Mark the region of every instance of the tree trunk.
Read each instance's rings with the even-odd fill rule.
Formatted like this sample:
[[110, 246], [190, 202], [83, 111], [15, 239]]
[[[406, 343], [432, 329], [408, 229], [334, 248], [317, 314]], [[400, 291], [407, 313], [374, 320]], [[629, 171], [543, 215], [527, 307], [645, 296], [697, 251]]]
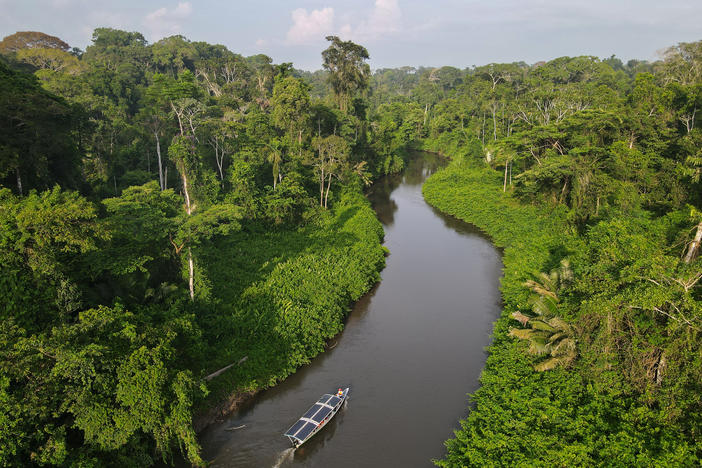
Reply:
[[[191, 247], [188, 247], [188, 259], [189, 281], [189, 290], [191, 301], [195, 300], [194, 299], [194, 265], [192, 256]], [[183, 189], [186, 202], [186, 212], [189, 217], [192, 213], [191, 201], [189, 196], [188, 185], [187, 177], [185, 173], [185, 169], [183, 167], [182, 175], [183, 185]]]
[[568, 181], [568, 179], [566, 178], [559, 197], [558, 200], [558, 204], [563, 203], [567, 187]]
[[20, 196], [24, 194], [23, 193], [22, 183], [20, 171], [18, 166], [16, 169], [16, 177], [18, 193]]
[[506, 192], [507, 179], [508, 171], [508, 167], [509, 163], [507, 160], [505, 163], [504, 179], [503, 186], [503, 193]]
[[163, 173], [162, 160], [161, 152], [160, 147], [160, 141], [157, 133], [155, 130], [154, 134], [156, 141], [156, 149], [158, 158], [159, 180], [160, 187], [162, 191], [165, 190], [165, 185]]
[[667, 365], [666, 357], [665, 356], [665, 352], [662, 352], [657, 365], [655, 375], [655, 381], [656, 385], [661, 385], [663, 380], [663, 376]]
[[493, 104], [492, 109], [493, 131], [494, 141], [497, 141], [496, 126], [496, 106], [497, 105]]
[[326, 179], [325, 173], [323, 169], [321, 169], [320, 184], [320, 207], [324, 207], [323, 201], [324, 191], [324, 187], [325, 177]]
[[331, 172], [328, 176], [328, 180], [326, 192], [324, 199], [324, 208], [327, 209], [328, 205], [328, 196], [332, 179], [332, 174]]
[[510, 161], [509, 174], [509, 185], [512, 186], [512, 173], [513, 163], [514, 162]]
[[189, 195], [187, 177], [185, 173], [185, 169], [183, 169], [182, 176], [184, 195], [186, 203], [186, 212], [189, 217], [192, 213], [191, 208], [191, 203]]
[[696, 257], [698, 253], [700, 244], [702, 240], [702, 222], [700, 222], [697, 227], [697, 230], [693, 241], [689, 245], [687, 253], [684, 259], [684, 263], [689, 263], [693, 261]]
[[192, 254], [190, 246], [188, 248], [188, 256], [189, 278], [189, 293], [192, 302], [194, 299], [194, 266]]
[[220, 178], [223, 183], [223, 153], [222, 155], [221, 153], [220, 158], [217, 163], [220, 175]]

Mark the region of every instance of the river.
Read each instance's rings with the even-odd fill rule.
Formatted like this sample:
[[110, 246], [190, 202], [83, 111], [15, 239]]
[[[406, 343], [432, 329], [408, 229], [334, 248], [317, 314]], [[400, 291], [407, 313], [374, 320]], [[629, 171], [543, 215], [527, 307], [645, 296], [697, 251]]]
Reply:
[[[402, 174], [383, 178], [372, 187], [369, 198], [385, 230], [385, 244], [391, 252], [380, 283], [354, 305], [343, 332], [334, 339], [330, 349], [275, 387], [260, 393], [225, 421], [211, 426], [201, 434], [204, 458], [217, 467], [269, 467], [273, 466], [310, 467], [427, 467], [444, 454], [443, 441], [450, 437], [467, 411], [468, 393], [476, 390], [486, 356], [484, 349], [489, 343], [492, 324], [500, 313], [499, 279], [502, 266], [500, 253], [475, 227], [439, 212], [428, 205], [422, 197], [421, 187], [425, 179], [445, 163], [439, 158], [429, 153], [416, 153]], [[289, 449], [289, 441], [281, 434], [323, 394], [350, 386], [349, 402], [326, 427], [296, 451]]]

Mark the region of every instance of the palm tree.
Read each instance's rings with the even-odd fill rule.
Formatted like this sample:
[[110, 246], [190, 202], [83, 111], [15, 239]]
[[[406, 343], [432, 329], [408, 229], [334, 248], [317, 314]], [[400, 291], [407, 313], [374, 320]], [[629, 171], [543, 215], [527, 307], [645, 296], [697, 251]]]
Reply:
[[511, 328], [509, 334], [514, 337], [528, 341], [530, 345], [527, 352], [534, 355], [546, 355], [550, 356], [533, 367], [540, 372], [554, 369], [559, 366], [567, 366], [576, 358], [577, 352], [573, 329], [566, 321], [559, 317], [559, 299], [557, 293], [567, 285], [572, 279], [572, 271], [568, 262], [564, 259], [559, 267], [548, 273], [539, 273], [538, 280], [530, 280], [523, 283], [535, 293], [530, 300], [532, 311], [536, 316], [529, 316], [517, 311], [513, 312], [511, 316], [525, 327], [530, 328]]
[[282, 162], [282, 151], [278, 141], [274, 139], [272, 142], [274, 144], [265, 144], [271, 150], [267, 157], [267, 161], [272, 164], [273, 185], [273, 189], [276, 190], [277, 182], [282, 179], [280, 172], [280, 166]]

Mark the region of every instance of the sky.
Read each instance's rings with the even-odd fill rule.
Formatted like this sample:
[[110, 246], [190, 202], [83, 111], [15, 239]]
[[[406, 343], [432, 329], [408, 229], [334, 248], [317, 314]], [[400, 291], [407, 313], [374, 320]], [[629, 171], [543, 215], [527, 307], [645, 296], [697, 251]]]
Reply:
[[92, 31], [98, 26], [141, 32], [150, 43], [177, 33], [191, 40], [223, 44], [234, 52], [247, 56], [261, 53], [271, 56], [276, 63], [292, 62], [297, 69], [314, 70], [321, 68], [321, 52], [328, 46], [324, 36], [333, 35], [361, 44], [369, 50], [371, 68], [450, 65], [461, 68], [492, 63], [520, 61], [531, 63], [563, 56], [593, 55], [603, 58], [615, 55], [625, 61], [632, 59], [656, 60], [661, 49], [683, 42], [702, 40], [702, 0], [310, 0], [110, 0], [0, 0], [0, 38], [18, 31], [40, 31], [59, 37], [74, 47], [85, 49], [91, 42]]

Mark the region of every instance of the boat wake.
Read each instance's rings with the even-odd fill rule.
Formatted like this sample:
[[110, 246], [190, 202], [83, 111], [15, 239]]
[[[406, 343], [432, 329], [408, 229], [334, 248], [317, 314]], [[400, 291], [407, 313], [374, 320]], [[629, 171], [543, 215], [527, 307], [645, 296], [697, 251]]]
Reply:
[[284, 462], [292, 458], [293, 455], [295, 450], [294, 448], [288, 448], [280, 453], [277, 458], [272, 467], [273, 468], [278, 468], [282, 466]]

